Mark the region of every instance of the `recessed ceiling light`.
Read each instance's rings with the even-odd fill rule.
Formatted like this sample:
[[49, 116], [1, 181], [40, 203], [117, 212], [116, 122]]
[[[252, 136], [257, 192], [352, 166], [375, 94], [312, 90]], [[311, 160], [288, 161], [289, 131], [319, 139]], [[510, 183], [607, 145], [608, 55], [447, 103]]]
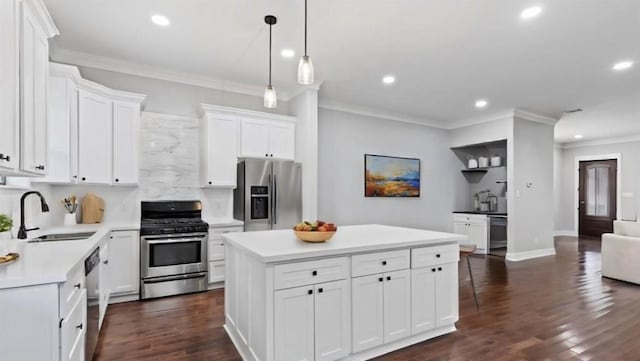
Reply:
[[387, 75], [383, 77], [382, 80], [383, 83], [389, 85], [395, 83], [396, 79], [393, 75]]
[[166, 17], [162, 15], [153, 15], [151, 18], [152, 22], [157, 25], [160, 26], [166, 27], [166, 26], [170, 25], [170, 20]]
[[619, 71], [628, 69], [632, 67], [634, 63], [631, 61], [622, 61], [617, 63], [611, 68], [614, 70], [615, 70]]
[[489, 101], [482, 99], [475, 101], [475, 107], [479, 108], [483, 108], [487, 106]]
[[576, 139], [582, 139], [583, 137], [583, 135], [579, 134], [578, 134], [573, 137]]
[[523, 19], [530, 19], [538, 16], [542, 12], [542, 8], [539, 6], [534, 6], [526, 9], [522, 11], [520, 17]]
[[283, 56], [285, 58], [291, 58], [295, 56], [295, 52], [291, 49], [283, 49], [281, 52], [281, 56]]

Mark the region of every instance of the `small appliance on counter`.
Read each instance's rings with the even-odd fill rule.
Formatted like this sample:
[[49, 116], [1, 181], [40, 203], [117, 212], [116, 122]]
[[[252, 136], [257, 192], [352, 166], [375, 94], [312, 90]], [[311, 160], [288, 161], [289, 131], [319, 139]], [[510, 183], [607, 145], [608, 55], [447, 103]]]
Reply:
[[207, 249], [209, 225], [201, 219], [202, 205], [200, 201], [157, 201], [141, 203], [140, 250], [140, 273], [141, 277], [140, 290], [140, 299], [146, 299], [195, 292], [206, 291], [208, 280], [208, 256]]
[[90, 192], [83, 198], [81, 207], [82, 211], [82, 224], [91, 224], [102, 223], [104, 215], [105, 209], [105, 203], [103, 199], [99, 197], [95, 194]]

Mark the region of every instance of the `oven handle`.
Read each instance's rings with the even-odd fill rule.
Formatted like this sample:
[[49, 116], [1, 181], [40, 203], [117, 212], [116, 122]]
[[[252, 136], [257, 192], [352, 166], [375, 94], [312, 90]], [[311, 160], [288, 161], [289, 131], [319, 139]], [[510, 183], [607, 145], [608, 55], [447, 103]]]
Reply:
[[185, 280], [190, 279], [203, 278], [207, 276], [207, 273], [193, 273], [195, 274], [190, 274], [174, 276], [158, 277], [150, 279], [143, 279], [143, 283], [148, 284], [165, 282], [170, 281]]
[[177, 243], [199, 242], [203, 242], [204, 241], [204, 237], [199, 237], [195, 238], [175, 238], [157, 239], [151, 240], [147, 239], [143, 239], [144, 242], [151, 245], [156, 244]]

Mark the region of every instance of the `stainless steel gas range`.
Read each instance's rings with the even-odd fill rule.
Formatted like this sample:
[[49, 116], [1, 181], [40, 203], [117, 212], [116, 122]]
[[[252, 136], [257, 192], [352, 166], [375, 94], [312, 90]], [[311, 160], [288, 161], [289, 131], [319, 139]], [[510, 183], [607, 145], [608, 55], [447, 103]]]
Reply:
[[154, 201], [141, 203], [141, 212], [140, 243], [141, 287], [140, 298], [145, 299], [203, 291], [207, 289], [208, 272], [207, 251], [208, 233], [209, 225], [201, 219], [202, 205], [200, 201]]

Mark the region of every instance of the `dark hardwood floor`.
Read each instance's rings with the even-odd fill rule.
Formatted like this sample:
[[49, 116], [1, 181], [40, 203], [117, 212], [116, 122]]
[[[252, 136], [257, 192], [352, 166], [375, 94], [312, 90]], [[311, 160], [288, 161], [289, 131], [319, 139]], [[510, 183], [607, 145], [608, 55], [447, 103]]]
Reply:
[[[376, 359], [380, 361], [481, 360], [640, 360], [640, 294], [640, 286], [600, 278], [600, 244], [598, 240], [558, 237], [556, 241], [557, 255], [517, 263], [505, 262], [501, 258], [476, 256], [471, 260], [480, 303], [480, 311], [476, 311], [465, 262], [460, 262], [460, 319], [457, 332], [394, 352]], [[241, 360], [222, 328], [224, 302], [222, 289], [205, 293], [168, 298], [152, 301], [110, 305], [94, 361], [129, 360]]]

